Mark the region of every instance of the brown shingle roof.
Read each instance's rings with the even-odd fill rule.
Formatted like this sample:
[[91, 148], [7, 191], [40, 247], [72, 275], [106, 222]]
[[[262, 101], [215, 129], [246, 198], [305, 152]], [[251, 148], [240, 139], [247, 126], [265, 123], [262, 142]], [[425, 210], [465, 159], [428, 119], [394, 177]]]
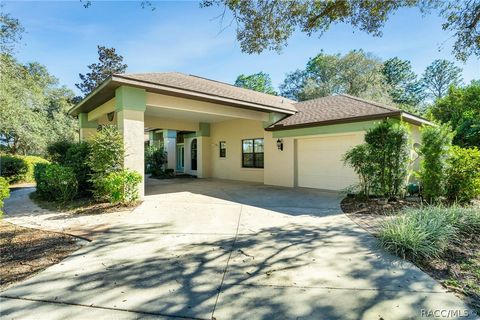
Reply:
[[295, 101], [289, 99], [284, 97], [267, 94], [239, 87], [225, 83], [196, 76], [192, 75], [188, 75], [176, 72], [169, 72], [165, 73], [149, 73], [127, 74], [114, 74], [115, 77], [131, 79], [153, 84], [165, 86], [218, 97], [226, 98], [267, 106], [273, 107], [290, 111], [296, 111]]
[[290, 127], [298, 127], [316, 125], [329, 124], [339, 122], [348, 122], [359, 121], [363, 119], [371, 119], [399, 115], [401, 114], [401, 110], [396, 108], [391, 107], [368, 101], [348, 95], [343, 94], [341, 95], [329, 96], [305, 101], [296, 103], [295, 106], [298, 112], [281, 120], [270, 127], [270, 129], [286, 129]]

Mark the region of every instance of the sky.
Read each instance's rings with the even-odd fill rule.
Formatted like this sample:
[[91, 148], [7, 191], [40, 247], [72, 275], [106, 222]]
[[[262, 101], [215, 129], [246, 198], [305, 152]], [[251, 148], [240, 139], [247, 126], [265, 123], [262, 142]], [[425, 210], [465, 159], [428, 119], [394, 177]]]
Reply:
[[[274, 86], [278, 87], [283, 82], [286, 73], [305, 67], [306, 62], [322, 50], [329, 54], [339, 53], [344, 54], [354, 49], [363, 49], [384, 60], [396, 56], [402, 59], [410, 60], [414, 71], [419, 75], [434, 59], [446, 59], [455, 61], [451, 53], [452, 37], [441, 29], [441, 19], [435, 15], [422, 16], [418, 9], [401, 9], [385, 25], [382, 37], [374, 37], [344, 24], [335, 25], [321, 37], [315, 34], [310, 37], [298, 32], [289, 40], [288, 45], [281, 53], [269, 51], [251, 55], [242, 53], [236, 38], [235, 25], [228, 27], [228, 20], [222, 23], [217, 17], [221, 12], [220, 8], [200, 8], [198, 2], [154, 2], [155, 10], [142, 9], [138, 2], [116, 1], [94, 2], [87, 10], [79, 0], [69, 1], [4, 1], [4, 10], [21, 21], [26, 31], [15, 56], [22, 62], [40, 62], [65, 85], [79, 93], [75, 86], [79, 81], [78, 74], [88, 72], [87, 65], [97, 61], [97, 45], [113, 47], [122, 55], [130, 73], [176, 71], [226, 82], [233, 83], [239, 74], [250, 74], [262, 71], [270, 74]], [[454, 62], [463, 69], [464, 82], [480, 78], [480, 59], [474, 56], [465, 63]]]

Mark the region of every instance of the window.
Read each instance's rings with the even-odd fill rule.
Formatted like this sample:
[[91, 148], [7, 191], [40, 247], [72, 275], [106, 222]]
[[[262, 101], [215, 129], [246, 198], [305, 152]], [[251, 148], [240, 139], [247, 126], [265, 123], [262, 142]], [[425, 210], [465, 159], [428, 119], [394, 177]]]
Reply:
[[257, 139], [250, 139], [242, 140], [242, 167], [249, 168], [264, 168], [264, 138], [259, 138]]
[[226, 142], [224, 141], [220, 141], [219, 144], [219, 155], [221, 158], [225, 158], [226, 156]]
[[197, 170], [197, 139], [193, 139], [191, 143], [191, 170]]

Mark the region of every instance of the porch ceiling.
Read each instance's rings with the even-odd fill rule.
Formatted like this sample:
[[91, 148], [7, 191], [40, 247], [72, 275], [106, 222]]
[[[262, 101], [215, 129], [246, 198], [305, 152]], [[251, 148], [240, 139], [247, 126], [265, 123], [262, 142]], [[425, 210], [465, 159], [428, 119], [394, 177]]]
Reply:
[[147, 106], [145, 114], [145, 117], [151, 116], [156, 117], [170, 119], [176, 119], [186, 121], [196, 122], [213, 123], [228, 120], [234, 119], [234, 117], [204, 113], [202, 112], [197, 112], [189, 111], [174, 109], [161, 108], [152, 106]]

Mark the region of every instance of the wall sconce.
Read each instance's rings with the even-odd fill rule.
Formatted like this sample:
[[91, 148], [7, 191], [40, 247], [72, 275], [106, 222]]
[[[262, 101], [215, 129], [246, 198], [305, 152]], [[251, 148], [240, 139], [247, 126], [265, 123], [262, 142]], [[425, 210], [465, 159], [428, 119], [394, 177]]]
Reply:
[[276, 143], [277, 145], [278, 150], [283, 151], [283, 139], [278, 139]]
[[107, 117], [108, 121], [111, 121], [109, 122], [113, 121], [115, 113], [114, 111], [109, 113], [108, 112]]

